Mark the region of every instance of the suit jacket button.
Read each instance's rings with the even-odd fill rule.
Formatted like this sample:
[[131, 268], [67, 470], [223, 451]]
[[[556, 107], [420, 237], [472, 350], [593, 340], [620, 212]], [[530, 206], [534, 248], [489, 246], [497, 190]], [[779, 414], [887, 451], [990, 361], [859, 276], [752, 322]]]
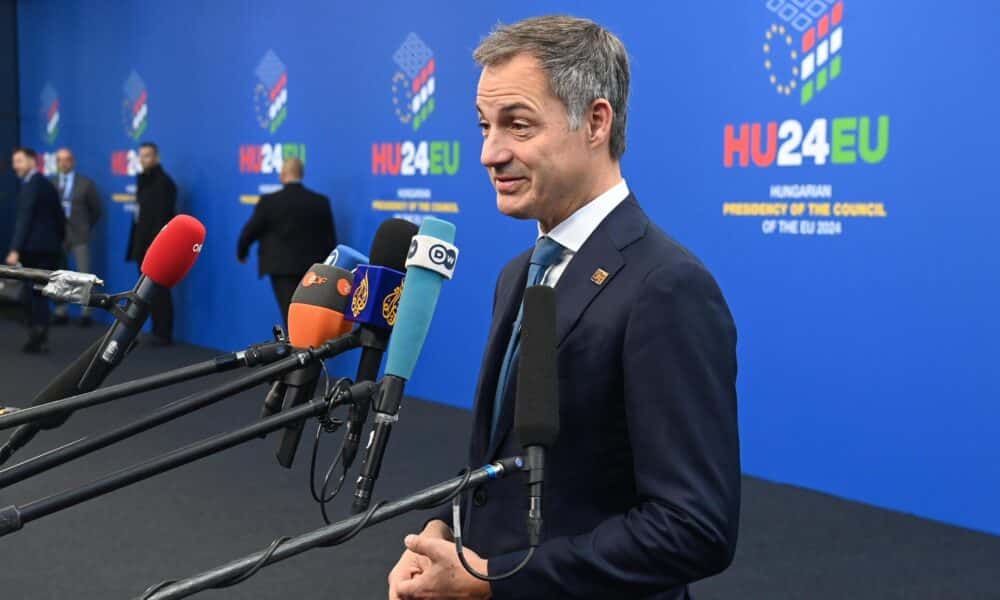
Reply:
[[475, 506], [480, 507], [484, 506], [486, 504], [488, 496], [486, 490], [482, 487], [477, 487], [473, 495], [473, 502]]

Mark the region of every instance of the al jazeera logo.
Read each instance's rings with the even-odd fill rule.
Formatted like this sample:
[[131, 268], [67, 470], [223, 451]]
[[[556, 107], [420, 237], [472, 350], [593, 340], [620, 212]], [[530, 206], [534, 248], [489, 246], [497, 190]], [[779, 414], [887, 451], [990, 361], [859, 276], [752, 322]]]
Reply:
[[352, 314], [356, 319], [368, 305], [370, 290], [368, 274], [367, 270], [361, 282], [357, 287], [352, 298], [351, 305]]
[[384, 298], [382, 305], [382, 315], [389, 326], [395, 326], [399, 304], [403, 286], [402, 282], [399, 286], [395, 287], [393, 291]]

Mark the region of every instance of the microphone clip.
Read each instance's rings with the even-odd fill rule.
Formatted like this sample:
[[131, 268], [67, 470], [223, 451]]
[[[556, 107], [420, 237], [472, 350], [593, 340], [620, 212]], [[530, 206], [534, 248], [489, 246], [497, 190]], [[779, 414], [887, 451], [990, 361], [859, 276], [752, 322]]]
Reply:
[[327, 410], [317, 418], [326, 432], [331, 434], [343, 425], [344, 421], [333, 417], [334, 410], [342, 406], [355, 406], [361, 403], [371, 402], [373, 396], [378, 390], [378, 384], [366, 380], [355, 384], [348, 378], [341, 378], [333, 384], [324, 399], [327, 404]]

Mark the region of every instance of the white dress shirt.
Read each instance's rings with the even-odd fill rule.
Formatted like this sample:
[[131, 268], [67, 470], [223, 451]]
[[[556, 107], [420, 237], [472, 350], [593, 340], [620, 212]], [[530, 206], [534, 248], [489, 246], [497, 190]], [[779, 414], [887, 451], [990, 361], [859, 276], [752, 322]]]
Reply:
[[561, 260], [548, 268], [542, 280], [542, 284], [555, 287], [569, 263], [582, 246], [595, 230], [616, 207], [628, 197], [630, 192], [626, 182], [624, 179], [576, 211], [545, 235], [539, 226], [538, 239], [546, 235], [566, 248], [563, 252]]

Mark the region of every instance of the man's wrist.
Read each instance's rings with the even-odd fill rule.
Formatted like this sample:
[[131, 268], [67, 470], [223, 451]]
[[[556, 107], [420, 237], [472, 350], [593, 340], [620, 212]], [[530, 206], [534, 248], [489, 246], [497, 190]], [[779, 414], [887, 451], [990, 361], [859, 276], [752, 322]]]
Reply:
[[454, 535], [452, 529], [443, 521], [439, 519], [433, 519], [425, 524], [422, 534], [428, 534], [450, 541], [454, 541]]

